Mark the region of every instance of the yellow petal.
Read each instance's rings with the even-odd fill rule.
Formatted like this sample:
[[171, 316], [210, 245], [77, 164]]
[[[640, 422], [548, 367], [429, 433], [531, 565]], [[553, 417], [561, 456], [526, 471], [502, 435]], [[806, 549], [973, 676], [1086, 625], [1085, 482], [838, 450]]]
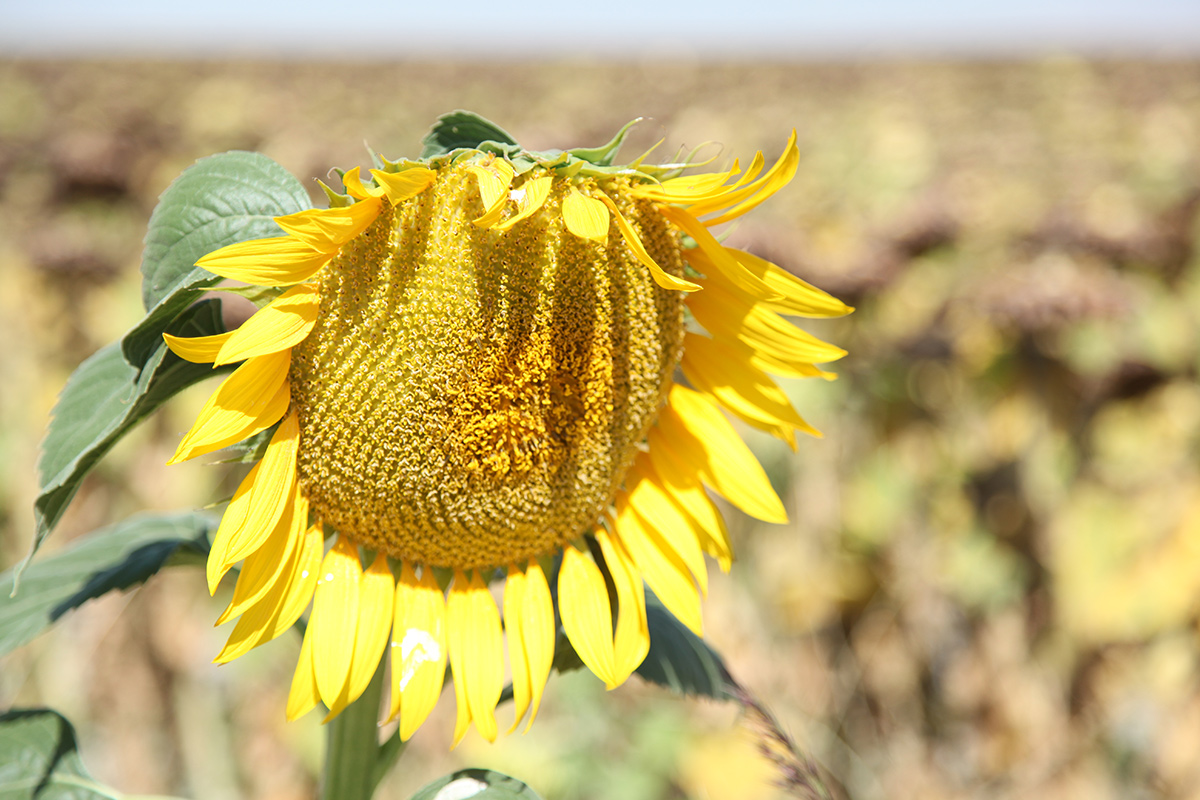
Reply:
[[649, 450], [648, 456], [661, 480], [661, 486], [684, 512], [688, 514], [703, 533], [701, 544], [705, 552], [717, 559], [723, 571], [728, 572], [732, 564], [733, 554], [727, 529], [719, 511], [705, 492], [694, 465], [682, 463], [676, 460], [676, 456], [664, 441], [661, 429], [653, 428], [648, 436]]
[[207, 576], [211, 594], [229, 568], [261, 547], [288, 507], [293, 502], [296, 477], [296, 459], [299, 439], [297, 418], [294, 412], [287, 416], [273, 435], [262, 460], [254, 466], [240, 485], [222, 518], [213, 542], [207, 562]]
[[277, 422], [285, 413], [291, 400], [287, 378], [290, 365], [290, 350], [278, 353], [249, 359], [229, 376], [207, 401], [190, 431], [185, 436], [168, 464], [173, 464], [217, 450], [267, 429]]
[[525, 181], [518, 189], [512, 191], [511, 195], [518, 203], [518, 213], [507, 220], [495, 225], [495, 229], [502, 232], [510, 229], [516, 224], [540, 210], [544, 204], [552, 184], [552, 179], [549, 175]]
[[369, 197], [344, 208], [311, 209], [294, 214], [275, 218], [275, 222], [291, 236], [318, 251], [329, 253], [335, 252], [343, 245], [363, 232], [378, 216], [382, 202], [376, 197]]
[[199, 337], [178, 337], [164, 332], [163, 338], [170, 349], [181, 358], [193, 363], [209, 363], [214, 362], [221, 348], [233, 335], [233, 331], [224, 333]]
[[411, 565], [405, 561], [396, 588], [394, 607], [394, 620], [391, 644], [392, 670], [392, 702], [390, 716], [400, 715], [400, 736], [406, 742], [426, 719], [435, 706], [443, 686], [447, 656], [446, 639], [446, 602], [429, 568], [425, 569], [422, 578], [418, 580]]
[[712, 235], [698, 220], [687, 211], [669, 206], [660, 206], [659, 208], [664, 217], [670, 221], [694, 239], [703, 253], [725, 277], [754, 298], [771, 299], [780, 297], [779, 293], [761, 279], [743, 267]]
[[701, 534], [694, 530], [692, 520], [678, 508], [658, 483], [659, 479], [651, 463], [643, 463], [627, 476], [627, 503], [652, 527], [662, 540], [689, 568], [703, 593], [707, 594], [707, 571], [700, 545]]
[[798, 429], [819, 437], [820, 433], [803, 419], [795, 410], [786, 394], [763, 372], [750, 364], [741, 352], [721, 342], [687, 332], [685, 336], [685, 350], [681, 366], [690, 383], [698, 390], [715, 398], [729, 411], [753, 426], [767, 430]]
[[713, 226], [733, 219], [749, 211], [771, 196], [790, 181], [795, 174], [799, 161], [799, 154], [796, 145], [796, 133], [793, 131], [780, 158], [769, 171], [756, 181], [750, 182], [741, 181], [719, 194], [692, 204], [689, 209], [696, 217], [728, 209], [724, 214], [714, 219], [707, 220], [704, 225]]
[[352, 197], [361, 200], [372, 198], [379, 198], [383, 196], [386, 190], [379, 186], [367, 188], [363, 183], [360, 174], [360, 168], [356, 166], [342, 175], [342, 181], [347, 193]]
[[224, 344], [214, 362], [215, 366], [279, 352], [291, 348], [305, 339], [315, 325], [320, 304], [320, 295], [317, 287], [309, 284], [301, 284], [290, 289], [250, 317]]
[[570, 232], [582, 238], [590, 240], [602, 245], [606, 243], [609, 229], [609, 210], [603, 202], [582, 194], [576, 187], [572, 186], [563, 201], [562, 212], [565, 225]]
[[509, 733], [516, 729], [528, 709], [532, 693], [528, 661], [526, 656], [522, 624], [525, 590], [525, 574], [514, 565], [510, 565], [507, 570], [503, 599], [503, 621], [508, 648], [513, 691], [514, 713], [514, 721]]
[[642, 264], [648, 267], [655, 282], [664, 289], [691, 292], [700, 288], [697, 284], [671, 275], [663, 270], [654, 260], [645, 249], [639, 237], [620, 212], [614, 202], [606, 195], [601, 194], [601, 199], [612, 213], [624, 240], [634, 254]]
[[312, 653], [317, 686], [322, 700], [332, 710], [348, 683], [353, 659], [356, 630], [359, 612], [359, 585], [362, 578], [361, 564], [356, 546], [344, 537], [340, 536], [321, 564], [308, 631], [313, 637]]
[[515, 173], [510, 163], [503, 159], [497, 159], [486, 165], [473, 165], [468, 168], [476, 176], [485, 213], [473, 222], [477, 227], [490, 228], [498, 222], [502, 214], [504, 206], [509, 197], [509, 189]]
[[698, 636], [702, 635], [702, 620], [699, 595], [688, 568], [661, 539], [651, 526], [626, 503], [623, 495], [618, 495], [615, 531], [617, 539], [632, 558], [638, 570], [667, 609]]
[[262, 286], [279, 286], [300, 283], [309, 279], [331, 259], [333, 254], [320, 251], [290, 236], [245, 241], [222, 248], [201, 258], [196, 265], [222, 277]]
[[740, 171], [736, 160], [730, 170], [723, 173], [711, 173], [689, 174], [665, 180], [658, 184], [649, 184], [631, 187], [629, 192], [632, 196], [659, 202], [686, 204], [724, 194], [728, 189], [723, 185]]
[[358, 614], [352, 651], [352, 661], [348, 681], [336, 704], [330, 708], [330, 716], [337, 714], [347, 705], [358, 699], [366, 689], [377, 669], [388, 643], [388, 635], [392, 625], [395, 582], [384, 554], [378, 553], [368, 571], [363, 573], [359, 583]]
[[531, 694], [531, 701], [527, 731], [536, 717], [553, 662], [556, 634], [554, 605], [545, 574], [537, 560], [531, 560], [526, 567], [521, 630], [528, 669]]
[[285, 568], [291, 560], [296, 547], [301, 541], [301, 535], [307, 524], [308, 502], [292, 485], [292, 502], [288, 503], [273, 530], [260, 548], [248, 555], [238, 576], [230, 605], [217, 621], [217, 625], [243, 613], [258, 601], [278, 583], [288, 577]]
[[782, 504], [758, 462], [727, 420], [713, 403], [690, 389], [677, 385], [671, 388], [668, 405], [660, 413], [658, 424], [663, 435], [662, 444], [677, 453], [681, 462], [693, 464], [705, 483], [749, 515], [768, 522], [784, 523], [788, 520]]
[[623, 683], [644, 660], [649, 650], [650, 641], [644, 591], [643, 580], [632, 559], [616, 541], [603, 529], [595, 531], [595, 537], [600, 546], [606, 564], [613, 579], [618, 600], [618, 618], [614, 639], [613, 653], [614, 679], [616, 684]]
[[458, 713], [454, 737], [454, 747], [460, 742], [471, 720], [487, 741], [494, 741], [498, 732], [494, 711], [503, 689], [503, 642], [499, 611], [488, 589], [476, 571], [469, 583], [462, 571], [457, 571], [447, 599], [447, 639], [451, 668], [453, 672]]
[[382, 188], [391, 203], [396, 205], [419, 194], [427, 189], [435, 180], [438, 174], [433, 170], [422, 167], [413, 167], [397, 173], [390, 173], [374, 169], [370, 170], [371, 174]]
[[[854, 310], [836, 298], [798, 278], [780, 267], [753, 254], [738, 249], [724, 248], [745, 269], [760, 279], [781, 296], [777, 299], [761, 301], [766, 308], [783, 314], [815, 318], [828, 318], [844, 316]], [[724, 276], [699, 268], [703, 272], [717, 281]], [[738, 291], [731, 281], [726, 287], [729, 291]]]
[[313, 669], [312, 644], [313, 633], [311, 625], [304, 635], [300, 654], [290, 690], [286, 708], [286, 716], [289, 721], [294, 721], [316, 706], [320, 699]]
[[585, 665], [603, 681], [609, 689], [616, 687], [613, 653], [612, 611], [604, 578], [600, 570], [589, 558], [572, 546], [565, 546], [558, 581], [558, 599], [563, 628], [575, 650]]
[[809, 364], [823, 363], [839, 359], [846, 354], [841, 348], [831, 345], [804, 331], [757, 303], [752, 304], [710, 282], [702, 282], [705, 290], [688, 297], [688, 306], [697, 320], [714, 338], [737, 339], [760, 353], [785, 354], [787, 358], [801, 360]]
[[315, 525], [297, 544], [284, 568], [284, 575], [253, 605], [240, 618], [226, 645], [214, 660], [217, 664], [226, 663], [243, 655], [258, 646], [277, 637], [292, 626], [312, 599], [323, 550], [323, 535]]
[[692, 208], [694, 214], [707, 214], [710, 210], [729, 209], [719, 216], [705, 221], [707, 226], [712, 226], [723, 224], [747, 213], [755, 208], [792, 180], [797, 170], [799, 162], [799, 153], [796, 144], [796, 133], [794, 129], [783, 154], [773, 167], [760, 179], [744, 188], [708, 205]]

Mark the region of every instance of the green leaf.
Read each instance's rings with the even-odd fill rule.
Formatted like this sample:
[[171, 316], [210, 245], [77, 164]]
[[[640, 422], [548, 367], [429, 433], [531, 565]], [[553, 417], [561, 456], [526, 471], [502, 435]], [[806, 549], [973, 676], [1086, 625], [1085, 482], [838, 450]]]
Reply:
[[504, 145], [518, 145], [512, 136], [493, 123], [472, 112], [460, 110], [440, 116], [422, 142], [424, 148], [420, 158], [430, 158], [447, 154], [459, 148], [476, 149], [485, 142], [494, 142]]
[[165, 327], [207, 289], [222, 279], [194, 265], [199, 258], [224, 246], [243, 241], [284, 235], [272, 218], [305, 210], [312, 206], [304, 187], [298, 180], [270, 158], [257, 153], [234, 151], [203, 158], [184, 171], [163, 193], [150, 219], [143, 255], [143, 302], [148, 314], [123, 340], [124, 354], [131, 364], [142, 365], [153, 356]]
[[13, 709], [0, 715], [0, 799], [35, 798], [39, 800], [96, 800], [114, 796], [92, 790], [92, 783], [79, 758], [74, 730], [65, 718], [50, 709]]
[[173, 559], [178, 560], [184, 555], [201, 556], [207, 553], [209, 536], [218, 521], [207, 514], [190, 512], [168, 515], [140, 515], [90, 533], [62, 551], [37, 560], [28, 566], [14, 595], [15, 569], [0, 576], [0, 656], [33, 639], [66, 612], [111, 590], [128, 588], [144, 581]]
[[538, 795], [524, 783], [512, 777], [490, 770], [472, 768], [460, 770], [439, 779], [425, 786], [412, 796], [412, 800], [466, 800], [470, 798], [476, 800], [540, 800]]
[[[58, 400], [43, 444], [39, 462], [40, 492], [35, 501], [36, 530], [30, 553], [17, 571], [18, 575], [55, 525], [87, 474], [110, 448], [137, 423], [182, 389], [230, 368], [214, 370], [209, 365], [186, 362], [168, 351], [159, 334], [159, 346], [141, 369], [131, 365], [122, 355], [120, 343], [111, 344], [87, 359], [72, 375]], [[169, 332], [182, 336], [200, 336], [223, 332], [218, 303], [207, 301], [184, 311], [168, 328]]]
[[718, 699], [732, 699], [726, 685], [731, 679], [721, 657], [666, 609], [655, 595], [648, 588], [646, 593], [650, 648], [646, 658], [636, 671], [644, 679], [683, 694], [702, 695]]

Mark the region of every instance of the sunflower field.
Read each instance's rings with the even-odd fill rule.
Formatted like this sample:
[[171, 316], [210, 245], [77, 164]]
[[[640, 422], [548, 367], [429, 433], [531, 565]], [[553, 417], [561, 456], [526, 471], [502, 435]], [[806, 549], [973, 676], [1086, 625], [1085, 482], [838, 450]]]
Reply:
[[[253, 63], [0, 61], [0, 568], [0, 710], [51, 708], [74, 726], [58, 743], [108, 795], [80, 785], [40, 791], [0, 755], [0, 797], [304, 799], [316, 795], [325, 748], [321, 714], [285, 719], [302, 637], [294, 635], [216, 666], [229, 630], [212, 625], [234, 594], [229, 580], [210, 598], [204, 572], [207, 543], [181, 538], [130, 554], [141, 577], [87, 570], [88, 534], [147, 512], [205, 514], [235, 492], [247, 469], [214, 456], [165, 467], [219, 381], [179, 393], [96, 462], [32, 563], [77, 551], [70, 568], [14, 587], [13, 569], [29, 552], [37, 525], [39, 448], [58, 394], [76, 367], [141, 320], [143, 236], [160, 194], [198, 158], [229, 151], [259, 151], [299, 178], [314, 205], [329, 203], [317, 179], [339, 185], [330, 167], [367, 169], [373, 152], [415, 155], [432, 121], [456, 108], [478, 111], [532, 150], [599, 146], [636, 117], [621, 154], [667, 161], [698, 148], [716, 172], [761, 150], [771, 166], [794, 128], [799, 159], [794, 179], [760, 207], [716, 232], [724, 245], [770, 261], [854, 307], [852, 315], [797, 323], [849, 353], [827, 367], [838, 379], [782, 379], [779, 383], [820, 437], [798, 435], [796, 448], [737, 422], [787, 510], [787, 524], [758, 523], [720, 499], [735, 560], [729, 573], [710, 569], [703, 638], [721, 658], [737, 689], [717, 691], [687, 676], [643, 673], [611, 691], [589, 670], [556, 661], [536, 724], [505, 736], [513, 714], [502, 704], [496, 743], [469, 732], [453, 750], [455, 710], [444, 696], [375, 795], [406, 799], [446, 774], [514, 775], [542, 797], [572, 800], [819, 798], [1200, 798], [1200, 63], [1096, 61], [1061, 57], [1028, 62], [694, 63]], [[86, 587], [33, 620], [27, 597], [74, 582]], [[0, 729], [0, 753], [21, 753], [33, 736], [10, 711]], [[495, 783], [493, 797], [526, 797]]]

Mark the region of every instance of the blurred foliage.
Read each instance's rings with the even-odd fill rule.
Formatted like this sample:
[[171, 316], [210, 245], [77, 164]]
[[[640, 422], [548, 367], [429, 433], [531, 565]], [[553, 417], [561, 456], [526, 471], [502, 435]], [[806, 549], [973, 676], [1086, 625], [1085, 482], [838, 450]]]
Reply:
[[[720, 158], [761, 148], [772, 158], [796, 126], [803, 160], [795, 182], [726, 240], [771, 259], [859, 307], [850, 318], [811, 329], [850, 350], [837, 382], [786, 386], [825, 439], [802, 442], [798, 454], [748, 431], [793, 519], [771, 528], [729, 513], [739, 561], [729, 577], [715, 575], [706, 609], [707, 637], [743, 682], [848, 796], [859, 798], [1200, 798], [1200, 463], [1200, 263], [1200, 63], [1093, 63], [1060, 57], [1031, 63], [783, 65], [256, 64], [0, 62], [0, 562], [14, 564], [31, 541], [35, 450], [55, 395], [74, 366], [139, 319], [139, 245], [157, 196], [194, 159], [226, 149], [259, 149], [301, 178], [316, 201], [315, 176], [369, 162], [361, 141], [391, 157], [417, 154], [421, 136], [438, 113], [465, 106], [497, 121], [528, 148], [598, 146], [631, 117], [648, 116], [625, 145], [629, 157], [666, 137], [660, 153], [716, 140]], [[280, 642], [220, 670], [208, 663], [223, 639], [199, 573], [162, 574], [136, 593], [93, 602], [2, 663], [0, 702], [57, 707], [76, 723], [91, 774], [124, 790], [220, 799], [309, 797], [321, 757], [318, 720], [284, 723], [282, 710], [298, 644]], [[798, 793], [785, 758], [766, 758], [782, 740], [751, 707], [736, 728], [736, 706], [682, 700], [635, 682], [607, 695], [592, 677], [579, 673], [554, 678], [538, 724], [491, 747], [472, 737], [447, 753], [453, 710], [448, 697], [382, 791], [397, 798], [465, 765], [515, 774], [544, 797], [594, 799], [641, 797], [751, 798]], [[50, 546], [138, 511], [199, 507], [232, 490], [226, 467], [163, 465], [205, 394], [200, 388], [176, 401], [113, 451], [84, 485]]]

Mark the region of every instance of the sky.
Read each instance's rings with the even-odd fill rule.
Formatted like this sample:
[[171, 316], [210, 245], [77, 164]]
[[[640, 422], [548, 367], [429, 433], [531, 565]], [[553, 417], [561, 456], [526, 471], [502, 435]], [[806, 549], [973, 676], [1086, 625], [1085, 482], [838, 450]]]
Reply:
[[736, 0], [732, 2], [627, 0], [580, 2], [550, 0], [421, 2], [358, 0], [347, 2], [224, 0], [193, 2], [175, 0], [0, 0], [0, 56], [128, 56], [329, 58], [398, 58], [440, 56], [454, 59], [575, 57], [594, 58], [816, 58], [832, 56], [947, 55], [1017, 56], [1051, 52], [1169, 57], [1200, 54], [1200, 0], [927, 0]]

